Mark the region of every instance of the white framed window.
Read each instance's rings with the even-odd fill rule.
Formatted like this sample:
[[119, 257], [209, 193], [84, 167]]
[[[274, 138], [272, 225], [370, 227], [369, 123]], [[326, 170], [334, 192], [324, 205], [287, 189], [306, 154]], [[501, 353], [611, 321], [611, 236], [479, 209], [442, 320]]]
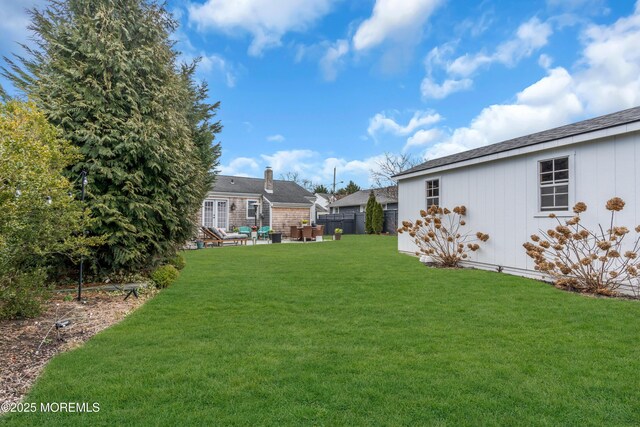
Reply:
[[539, 207], [541, 212], [560, 211], [569, 211], [569, 203], [570, 167], [569, 156], [564, 156], [551, 159], [542, 160], [538, 162]]
[[438, 206], [440, 205], [440, 178], [435, 179], [427, 180], [425, 184], [426, 186], [426, 207], [428, 208], [433, 205]]
[[255, 210], [253, 205], [260, 202], [257, 201], [259, 200], [247, 200], [246, 209], [246, 218], [249, 219], [255, 219]]

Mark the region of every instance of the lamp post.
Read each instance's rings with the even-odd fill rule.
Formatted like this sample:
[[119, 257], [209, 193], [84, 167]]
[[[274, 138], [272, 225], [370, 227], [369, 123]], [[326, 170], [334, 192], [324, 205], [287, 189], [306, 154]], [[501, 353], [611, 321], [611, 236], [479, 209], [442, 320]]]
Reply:
[[[83, 270], [84, 258], [85, 257], [81, 256], [80, 260], [79, 273], [78, 290], [77, 301], [81, 301], [82, 290], [83, 282]], [[81, 202], [85, 203], [84, 202], [85, 198], [85, 191], [87, 183], [87, 172], [84, 168], [81, 173], [81, 183], [82, 187], [81, 194]], [[85, 231], [82, 232], [85, 233]]]
[[255, 227], [257, 227], [258, 211], [259, 205], [258, 203], [254, 203], [253, 205], [254, 211], [254, 223]]

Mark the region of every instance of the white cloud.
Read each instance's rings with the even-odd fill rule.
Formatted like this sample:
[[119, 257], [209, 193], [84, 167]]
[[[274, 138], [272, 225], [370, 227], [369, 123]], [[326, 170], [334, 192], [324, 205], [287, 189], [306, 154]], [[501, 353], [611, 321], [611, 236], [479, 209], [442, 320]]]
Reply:
[[537, 17], [533, 17], [528, 21], [520, 25], [516, 33], [515, 37], [499, 45], [493, 54], [488, 55], [483, 52], [471, 55], [466, 54], [457, 58], [446, 67], [448, 73], [459, 76], [466, 77], [470, 76], [480, 67], [496, 62], [501, 63], [508, 66], [512, 66], [520, 60], [531, 55], [537, 50], [546, 45], [549, 37], [552, 33], [552, 28], [548, 23], [540, 21]]
[[610, 26], [592, 26], [587, 29], [584, 36], [585, 46], [579, 70], [576, 74], [577, 86], [577, 92], [585, 102], [588, 110], [595, 113], [602, 113], [619, 109], [640, 105], [640, 38], [640, 0], [636, 4], [635, 13], [629, 17], [620, 19]]
[[330, 188], [333, 181], [333, 168], [337, 169], [337, 188], [344, 186], [350, 179], [364, 187], [374, 184], [370, 179], [370, 170], [376, 167], [379, 161], [385, 158], [382, 154], [361, 159], [347, 159], [339, 157], [324, 157], [318, 152], [310, 150], [283, 150], [270, 154], [262, 154], [256, 160], [245, 157], [234, 158], [227, 166], [221, 166], [221, 174], [227, 175], [261, 177], [265, 166], [272, 166], [275, 177], [288, 172], [297, 172], [301, 179], [308, 179], [317, 184], [323, 184]]
[[469, 126], [458, 128], [448, 133], [448, 137], [436, 142], [423, 153], [426, 159], [441, 157], [447, 155], [566, 124], [581, 118], [590, 117], [640, 105], [640, 8], [640, 1], [637, 1], [634, 14], [620, 19], [608, 26], [589, 26], [582, 34], [583, 50], [573, 69], [573, 74], [563, 67], [551, 68], [551, 58], [541, 54], [539, 64], [548, 71], [546, 76], [518, 93], [514, 102], [510, 104], [492, 105], [484, 109], [471, 122]]
[[302, 149], [300, 150], [286, 150], [278, 151], [271, 155], [263, 154], [260, 156], [267, 165], [273, 167], [274, 173], [299, 172], [301, 174], [309, 169], [313, 163], [313, 161], [319, 154], [309, 149]]
[[347, 40], [337, 40], [336, 42], [327, 48], [326, 52], [320, 61], [320, 65], [324, 79], [328, 81], [332, 81], [336, 79], [339, 66], [343, 63], [343, 58], [349, 51], [349, 44]]
[[379, 45], [387, 40], [402, 41], [412, 40], [415, 42], [419, 40], [423, 26], [433, 12], [442, 2], [441, 0], [406, 0], [399, 2], [392, 0], [376, 0], [371, 17], [360, 24], [353, 38], [353, 46], [356, 51], [363, 51]]
[[[470, 89], [473, 84], [471, 77], [478, 69], [496, 62], [508, 66], [512, 66], [522, 59], [531, 55], [537, 50], [546, 45], [552, 32], [551, 24], [545, 22], [541, 22], [537, 17], [533, 17], [519, 26], [513, 38], [504, 42], [497, 46], [494, 52], [490, 54], [483, 52], [462, 55], [452, 60], [449, 59], [455, 50], [457, 42], [450, 42], [432, 49], [425, 58], [426, 75], [421, 83], [421, 92], [423, 99], [443, 99], [453, 93]], [[442, 83], [438, 83], [433, 77], [435, 69], [442, 69], [446, 72], [447, 76]]]
[[433, 98], [434, 99], [442, 99], [456, 92], [467, 90], [472, 87], [473, 81], [470, 79], [466, 78], [458, 80], [452, 79], [447, 79], [441, 84], [436, 83], [432, 78], [427, 76], [423, 80], [420, 87], [422, 96], [425, 99]]
[[220, 166], [220, 174], [224, 175], [241, 176], [254, 176], [256, 172], [260, 170], [258, 163], [254, 159], [245, 157], [239, 157], [232, 160], [228, 165], [224, 165]]
[[213, 54], [211, 55], [202, 55], [198, 70], [201, 73], [218, 73], [224, 76], [226, 85], [231, 88], [235, 87], [238, 77], [238, 73], [234, 66], [232, 65], [220, 55]]
[[428, 145], [440, 139], [443, 135], [441, 129], [420, 129], [415, 134], [408, 138], [406, 143], [402, 150], [403, 153], [413, 148]]
[[189, 19], [201, 30], [211, 28], [232, 34], [242, 31], [251, 34], [253, 38], [248, 51], [251, 56], [260, 56], [265, 49], [280, 46], [282, 37], [289, 31], [304, 31], [329, 12], [334, 0], [279, 0], [276, 5], [272, 0], [208, 0], [203, 4], [190, 4], [189, 9]]
[[381, 132], [390, 133], [397, 136], [405, 136], [410, 134], [420, 128], [434, 124], [441, 120], [441, 116], [433, 111], [423, 111], [417, 110], [407, 124], [403, 126], [399, 124], [385, 113], [379, 113], [370, 119], [367, 131], [368, 134], [375, 139], [377, 134]]
[[553, 58], [546, 54], [541, 54], [538, 59], [538, 63], [542, 68], [546, 69], [550, 69], [553, 63]]
[[511, 104], [492, 105], [483, 109], [479, 115], [471, 122], [470, 126], [456, 129], [445, 140], [438, 142], [424, 152], [425, 158], [436, 158], [539, 131], [568, 123], [574, 118], [583, 113], [583, 107], [581, 102], [574, 92], [575, 86], [572, 76], [563, 68], [558, 67], [549, 71], [547, 76], [517, 94], [515, 103]]
[[266, 141], [275, 142], [282, 142], [286, 139], [285, 138], [283, 135], [279, 134], [274, 134], [276, 135], [271, 135], [266, 138], [268, 140]]

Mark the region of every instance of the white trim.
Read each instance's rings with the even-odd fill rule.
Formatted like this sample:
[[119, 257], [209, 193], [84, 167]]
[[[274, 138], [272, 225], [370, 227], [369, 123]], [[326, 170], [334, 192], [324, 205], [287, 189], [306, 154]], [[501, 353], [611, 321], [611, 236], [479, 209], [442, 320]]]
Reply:
[[263, 195], [263, 200], [267, 202], [268, 207], [269, 211], [269, 226], [272, 230], [273, 228], [273, 204], [264, 196]]
[[[430, 176], [425, 178], [424, 183], [424, 192], [423, 197], [425, 209], [428, 209], [427, 202], [427, 182], [438, 180], [438, 197], [437, 195], [438, 201], [437, 206], [443, 206], [442, 199], [442, 178], [440, 174], [435, 176]], [[435, 196], [432, 196], [431, 199], [435, 199]]]
[[571, 145], [604, 138], [633, 132], [640, 131], [640, 121], [621, 125], [577, 135], [514, 149], [450, 164], [414, 172], [412, 173], [392, 178], [398, 182], [403, 180], [421, 176], [469, 166], [532, 153], [557, 148], [565, 147]]
[[[550, 213], [560, 217], [572, 217], [573, 215], [571, 210], [573, 205], [575, 204], [576, 174], [576, 170], [575, 151], [562, 151], [549, 155], [544, 155], [542, 153], [531, 160], [536, 162], [535, 171], [536, 169], [535, 185], [536, 197], [536, 212], [533, 217], [548, 217]], [[540, 162], [550, 160], [561, 159], [559, 158], [568, 158], [568, 166], [569, 170], [568, 179], [568, 206], [566, 210], [541, 211], [541, 205], [540, 182]]]
[[[254, 216], [249, 216], [250, 209], [249, 208], [250, 204], [248, 203], [251, 202], [260, 204], [260, 199], [254, 199], [248, 198], [245, 200], [246, 210], [246, 218], [244, 219], [250, 219], [254, 220], [255, 219], [255, 212], [252, 211], [254, 211], [253, 206], [251, 206], [251, 210], [254, 215]], [[258, 214], [261, 213], [259, 209]]]
[[212, 225], [216, 226], [217, 217], [216, 219], [217, 211], [217, 202], [226, 202], [226, 219], [225, 224], [223, 228], [228, 231], [229, 226], [230, 208], [229, 199], [225, 198], [216, 198], [208, 197], [203, 200], [201, 207], [201, 226], [209, 226], [205, 222], [205, 212], [204, 210], [206, 202], [214, 202], [214, 214], [213, 219], [214, 223]]

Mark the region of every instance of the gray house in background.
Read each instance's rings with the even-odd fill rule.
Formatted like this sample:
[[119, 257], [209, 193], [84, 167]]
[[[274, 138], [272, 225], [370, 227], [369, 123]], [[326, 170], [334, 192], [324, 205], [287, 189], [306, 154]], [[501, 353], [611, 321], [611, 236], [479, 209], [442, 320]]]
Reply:
[[[355, 213], [364, 212], [369, 198], [369, 195], [372, 190], [361, 190], [346, 196], [329, 204], [330, 209], [332, 214], [341, 213]], [[382, 204], [384, 210], [395, 210], [398, 208], [397, 187], [393, 186], [383, 188], [373, 189], [377, 202]]]

